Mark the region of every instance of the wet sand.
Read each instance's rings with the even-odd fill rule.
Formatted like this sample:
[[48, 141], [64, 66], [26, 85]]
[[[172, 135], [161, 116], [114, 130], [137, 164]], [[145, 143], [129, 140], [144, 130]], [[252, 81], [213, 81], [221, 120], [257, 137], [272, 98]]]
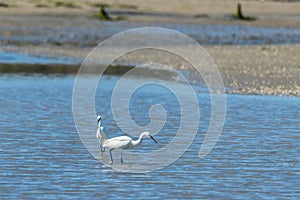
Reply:
[[[300, 12], [300, 5], [299, 1], [293, 0], [276, 0], [278, 1], [265, 0], [189, 0], [184, 1], [178, 0], [151, 0], [147, 1], [133, 0], [79, 0], [75, 1], [67, 0], [13, 0], [4, 3], [9, 7], [0, 6], [0, 13], [4, 15], [43, 15], [70, 16], [74, 15], [81, 16], [90, 16], [97, 13], [100, 5], [106, 5], [109, 13], [113, 15], [120, 15], [129, 20], [152, 21], [185, 22], [183, 23], [191, 22], [221, 24], [248, 24], [260, 26], [271, 26], [300, 27]], [[236, 12], [236, 7], [239, 2], [242, 4], [242, 9], [245, 16], [252, 16], [258, 19], [253, 22], [248, 22], [236, 20], [230, 20], [229, 16]]]
[[[10, 8], [0, 7], [0, 27], [1, 45], [1, 51], [17, 52], [26, 54], [59, 57], [72, 57], [78, 60], [83, 60], [98, 42], [119, 31], [112, 28], [108, 29], [100, 36], [90, 36], [85, 30], [91, 31], [96, 24], [94, 15], [99, 9], [98, 1], [94, 0], [86, 1], [76, 1], [72, 6], [68, 5], [57, 6], [54, 1], [26, 1], [17, 0], [8, 2]], [[100, 1], [109, 5], [107, 10], [113, 17], [122, 16], [126, 18], [126, 22], [140, 26], [152, 22], [156, 23], [207, 24], [221, 24], [225, 25], [232, 24], [259, 27], [263, 26], [300, 28], [300, 2], [295, 2], [284, 3], [278, 2], [241, 1], [245, 15], [258, 17], [254, 22], [235, 20], [230, 17], [235, 10], [237, 1], [197, 0], [190, 0], [183, 3], [178, 0], [174, 0], [172, 4], [168, 0], [156, 1], [127, 1]], [[229, 93], [278, 95], [285, 95], [300, 96], [300, 60], [299, 56], [300, 44], [288, 45], [220, 45], [204, 46], [218, 66]], [[77, 30], [74, 35], [71, 31]], [[111, 23], [120, 23], [116, 21]]]

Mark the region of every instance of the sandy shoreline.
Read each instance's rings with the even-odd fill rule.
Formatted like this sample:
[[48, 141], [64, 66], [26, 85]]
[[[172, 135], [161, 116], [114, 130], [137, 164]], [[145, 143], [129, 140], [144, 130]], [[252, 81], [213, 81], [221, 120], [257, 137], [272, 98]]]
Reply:
[[[209, 54], [217, 66], [222, 76], [226, 88], [229, 88], [228, 93], [241, 94], [253, 94], [294, 96], [300, 96], [300, 81], [299, 77], [300, 73], [300, 58], [297, 53], [300, 52], [300, 45], [263, 45], [241, 46], [230, 46], [222, 45], [220, 46], [204, 46], [204, 48]], [[18, 52], [37, 56], [42, 55], [50, 55], [56, 57], [73, 57], [80, 60], [84, 59], [92, 49], [88, 48], [75, 49], [49, 46], [50, 47], [34, 47], [30, 48], [24, 47], [20, 48], [14, 47], [8, 47], [1, 49], [10, 52]], [[143, 58], [129, 56], [125, 60], [121, 60], [120, 65], [130, 65], [133, 61], [138, 63], [140, 60], [142, 64]], [[160, 60], [159, 55], [153, 55], [153, 57], [148, 59], [156, 59]], [[174, 66], [180, 66], [180, 63], [174, 61]], [[72, 74], [75, 71], [69, 70]]]
[[[86, 34], [85, 27], [93, 28], [94, 13], [100, 8], [95, 5], [100, 2], [95, 0], [83, 1], [76, 1], [74, 8], [69, 8], [65, 6], [55, 6], [55, 1], [27, 1], [15, 0], [9, 2], [9, 8], [0, 7], [1, 15], [0, 26], [4, 28], [0, 31], [0, 36], [8, 39], [1, 41], [1, 51], [15, 52], [39, 56], [72, 57], [82, 61], [96, 44], [92, 43], [86, 43], [90, 36]], [[241, 1], [245, 15], [254, 16], [259, 19], [253, 22], [234, 20], [228, 18], [234, 11], [238, 1], [196, 0], [185, 1], [185, 5], [180, 0], [174, 0], [171, 6], [168, 0], [159, 1], [155, 0], [141, 2], [137, 0], [132, 1], [123, 0], [119, 1], [99, 1], [109, 5], [108, 10], [113, 16], [125, 15], [127, 21], [131, 23], [164, 22], [186, 24], [232, 24], [259, 27], [267, 26], [300, 28], [300, 2], [285, 3], [279, 2]], [[216, 45], [204, 47], [216, 63], [221, 73], [226, 87], [230, 88], [229, 93], [252, 94], [283, 95], [300, 96], [300, 45], [264, 45]], [[66, 28], [64, 33], [59, 33], [65, 26], [76, 27], [82, 32], [79, 38], [73, 37]], [[60, 40], [51, 41], [53, 36], [48, 33], [57, 33]], [[114, 33], [107, 31], [103, 37], [107, 37]], [[36, 25], [36, 29], [32, 29], [31, 24]], [[92, 41], [100, 40], [95, 36]], [[65, 41], [63, 37], [70, 37]], [[132, 60], [139, 60], [133, 56]]]
[[[87, 16], [95, 15], [99, 10], [99, 5], [106, 5], [108, 12], [114, 15], [120, 15], [129, 20], [154, 21], [183, 22], [194, 22], [210, 24], [248, 24], [254, 26], [271, 26], [300, 27], [300, 2], [296, 1], [286, 2], [287, 1], [253, 0], [186, 0], [187, 1], [175, 0], [170, 1], [168, 0], [151, 0], [147, 1], [133, 0], [79, 0], [75, 1], [67, 0], [12, 0], [5, 3], [8, 7], [0, 6], [0, 13], [4, 15], [57, 15], [70, 16], [74, 15]], [[242, 4], [242, 9], [245, 15], [256, 17], [256, 21], [250, 22], [228, 19], [229, 16], [236, 12], [236, 7], [239, 2]]]

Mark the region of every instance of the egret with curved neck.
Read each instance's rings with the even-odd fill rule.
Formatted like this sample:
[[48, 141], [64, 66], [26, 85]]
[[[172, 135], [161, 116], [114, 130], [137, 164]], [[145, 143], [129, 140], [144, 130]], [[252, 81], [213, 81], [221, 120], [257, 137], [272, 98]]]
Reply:
[[157, 142], [149, 132], [143, 132], [143, 134], [142, 132], [137, 140], [133, 140], [133, 139], [127, 136], [121, 136], [108, 139], [104, 139], [103, 143], [103, 147], [104, 149], [106, 148], [110, 149], [110, 152], [111, 164], [113, 163], [112, 150], [117, 149], [121, 149], [121, 163], [123, 163], [123, 151], [124, 149], [128, 149], [136, 146], [140, 144], [141, 144], [142, 141], [144, 136], [146, 136], [153, 140], [156, 144]]
[[97, 120], [98, 127], [97, 129], [96, 136], [99, 142], [100, 146], [100, 156], [105, 150], [105, 148], [111, 149], [110, 150], [111, 165], [113, 163], [112, 150], [117, 149], [121, 149], [121, 163], [123, 163], [123, 150], [126, 149], [134, 147], [140, 144], [145, 136], [151, 138], [156, 144], [157, 142], [149, 132], [142, 132], [137, 140], [133, 140], [133, 139], [127, 136], [121, 136], [108, 139], [108, 138], [104, 132], [103, 133], [103, 128], [101, 125], [101, 119], [102, 121], [101, 115], [98, 115]]
[[102, 121], [101, 115], [98, 115], [97, 120], [98, 127], [96, 132], [96, 136], [99, 142], [100, 146], [100, 152], [101, 150], [100, 155], [105, 151], [105, 150], [102, 145], [103, 145], [103, 142], [106, 138], [107, 140], [107, 137], [105, 133], [103, 131], [103, 126], [101, 126], [101, 119]]

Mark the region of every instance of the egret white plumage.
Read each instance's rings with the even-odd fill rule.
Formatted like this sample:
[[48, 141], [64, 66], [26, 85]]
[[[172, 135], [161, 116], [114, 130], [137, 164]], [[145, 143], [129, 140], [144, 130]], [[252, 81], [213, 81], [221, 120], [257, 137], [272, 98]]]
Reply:
[[[144, 136], [146, 136], [153, 140], [156, 144], [157, 142], [149, 132], [142, 132], [137, 140], [133, 140], [131, 137], [127, 136], [120, 136], [108, 139], [107, 138], [107, 137], [103, 131], [103, 127], [101, 125], [101, 116], [98, 116], [98, 124], [97, 137], [99, 141], [101, 149], [101, 152], [104, 152], [106, 147], [107, 148], [111, 150], [110, 151], [111, 164], [113, 163], [112, 150], [117, 149], [121, 149], [121, 163], [123, 163], [123, 151], [124, 149], [128, 149], [136, 146], [140, 144], [141, 144], [142, 141]], [[103, 146], [103, 150], [102, 148]]]
[[96, 132], [96, 136], [99, 142], [100, 146], [100, 154], [101, 156], [102, 152], [106, 151], [105, 150], [102, 145], [104, 140], [108, 138], [107, 137], [105, 133], [103, 131], [103, 127], [101, 125], [101, 115], [98, 115], [97, 120], [98, 127]]
[[157, 142], [149, 132], [143, 132], [143, 134], [142, 132], [137, 140], [133, 140], [133, 139], [127, 136], [121, 136], [108, 139], [105, 139], [103, 142], [103, 146], [104, 150], [106, 148], [110, 149], [111, 164], [113, 163], [112, 150], [117, 149], [121, 149], [121, 163], [123, 163], [123, 150], [126, 149], [131, 148], [138, 145], [142, 142], [144, 136], [151, 138], [156, 144]]

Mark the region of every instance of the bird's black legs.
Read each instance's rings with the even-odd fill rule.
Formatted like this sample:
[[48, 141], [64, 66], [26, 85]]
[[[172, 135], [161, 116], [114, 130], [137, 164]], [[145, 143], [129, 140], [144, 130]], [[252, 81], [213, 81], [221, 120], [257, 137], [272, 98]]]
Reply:
[[99, 155], [99, 159], [102, 157], [103, 153], [104, 151], [105, 153], [105, 148], [101, 146], [103, 145], [100, 144], [100, 150]]
[[123, 161], [123, 150], [121, 150], [121, 163], [125, 163]]
[[110, 164], [114, 164], [113, 163], [112, 150], [114, 149], [110, 149], [110, 154], [111, 160]]
[[105, 148], [104, 147], [103, 148], [101, 144], [100, 147], [101, 152], [105, 152]]

